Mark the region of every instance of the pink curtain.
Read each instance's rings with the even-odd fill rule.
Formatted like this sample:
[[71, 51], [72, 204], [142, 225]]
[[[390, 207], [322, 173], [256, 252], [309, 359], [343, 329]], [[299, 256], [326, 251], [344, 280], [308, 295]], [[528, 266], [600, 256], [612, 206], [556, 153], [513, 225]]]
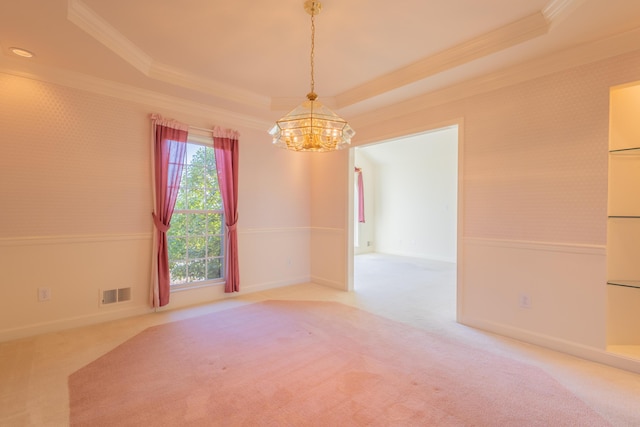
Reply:
[[237, 226], [238, 214], [237, 210], [238, 194], [238, 168], [239, 148], [238, 143], [239, 135], [236, 131], [215, 127], [213, 131], [214, 148], [218, 180], [223, 203], [226, 227], [226, 276], [225, 293], [239, 292], [239, 266], [237, 236]]
[[154, 307], [164, 306], [169, 303], [170, 287], [170, 278], [168, 254], [167, 234], [177, 198], [186, 152], [186, 145], [188, 134], [188, 126], [172, 120], [167, 120], [156, 114], [152, 114], [152, 145], [154, 184], [154, 210], [152, 214], [155, 230], [153, 242], [154, 254], [152, 277], [152, 303]]
[[364, 188], [363, 181], [362, 172], [361, 168], [355, 167], [355, 171], [357, 174], [358, 208], [358, 220], [361, 224], [365, 222], [364, 199]]

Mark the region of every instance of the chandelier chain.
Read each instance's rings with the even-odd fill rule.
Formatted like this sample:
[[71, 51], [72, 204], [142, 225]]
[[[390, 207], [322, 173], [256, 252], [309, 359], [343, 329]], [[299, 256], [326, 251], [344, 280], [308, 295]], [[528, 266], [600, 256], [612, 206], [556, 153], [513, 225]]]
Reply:
[[307, 100], [276, 122], [269, 132], [273, 137], [274, 145], [294, 151], [315, 152], [325, 152], [344, 148], [350, 144], [352, 138], [355, 133], [347, 122], [317, 100], [317, 94], [315, 94], [315, 15], [319, 14], [322, 9], [322, 3], [317, 0], [305, 0], [304, 5], [305, 11], [311, 15], [310, 78], [310, 86], [311, 92], [307, 94]]
[[311, 14], [311, 46], [310, 61], [311, 77], [310, 82], [311, 80], [311, 93], [314, 93], [315, 84], [314, 73], [314, 62], [315, 40], [315, 14], [313, 11]]

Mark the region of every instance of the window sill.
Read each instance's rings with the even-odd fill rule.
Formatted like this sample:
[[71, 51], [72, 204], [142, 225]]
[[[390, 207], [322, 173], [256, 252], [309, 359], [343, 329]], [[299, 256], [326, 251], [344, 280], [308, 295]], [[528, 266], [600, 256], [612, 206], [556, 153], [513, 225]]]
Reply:
[[171, 293], [176, 292], [191, 290], [209, 287], [220, 286], [225, 286], [226, 281], [222, 279], [205, 281], [201, 282], [189, 283], [178, 285], [173, 285], [169, 288]]

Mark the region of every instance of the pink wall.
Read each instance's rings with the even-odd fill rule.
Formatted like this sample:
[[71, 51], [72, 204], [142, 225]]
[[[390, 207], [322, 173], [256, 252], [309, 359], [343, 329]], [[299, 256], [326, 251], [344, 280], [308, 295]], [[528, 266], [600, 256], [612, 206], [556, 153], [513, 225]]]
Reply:
[[352, 122], [358, 133], [355, 141], [377, 141], [380, 134], [385, 139], [403, 134], [403, 128], [412, 133], [460, 118], [464, 118], [464, 229], [466, 237], [604, 244], [606, 235], [606, 214], [609, 87], [640, 79], [640, 53], [636, 52], [574, 68], [476, 96], [403, 115], [388, 121]]
[[[602, 358], [606, 344], [606, 261], [607, 161], [610, 87], [640, 80], [640, 50], [560, 71], [455, 101], [418, 109], [416, 101], [403, 105], [417, 107], [412, 112], [402, 111], [402, 107], [388, 108], [372, 117], [357, 117], [350, 121], [357, 133], [354, 144], [374, 142], [456, 123], [461, 123], [460, 159], [461, 171], [458, 284], [458, 319], [464, 323], [594, 359]], [[314, 270], [317, 276], [348, 277], [340, 286], [347, 289], [349, 266], [333, 263]], [[331, 200], [333, 208], [347, 216], [349, 199], [335, 195]], [[312, 184], [316, 193], [323, 192], [325, 169], [318, 166]], [[340, 250], [345, 238], [335, 241], [323, 240], [321, 251], [328, 254]], [[331, 187], [348, 188], [349, 169], [344, 167], [340, 184], [332, 178]], [[534, 303], [527, 309], [518, 305], [523, 293]], [[312, 219], [327, 207], [312, 203]], [[388, 121], [381, 118], [383, 114], [390, 114]], [[341, 222], [334, 217], [332, 223], [337, 225]], [[320, 246], [311, 249], [320, 252]]]
[[[239, 226], [241, 287], [246, 292], [310, 281], [310, 158], [274, 148], [268, 135], [260, 123], [228, 124], [235, 118], [222, 117], [176, 103], [178, 111], [157, 107], [155, 99], [123, 100], [136, 95], [117, 93], [110, 96], [0, 72], [0, 126], [2, 130], [0, 166], [0, 340], [150, 312], [148, 298], [151, 249], [150, 112], [156, 112], [198, 127], [232, 127], [240, 131]], [[209, 301], [223, 297], [220, 285], [173, 293], [169, 308]], [[100, 290], [131, 287], [132, 300], [122, 305], [99, 306]], [[36, 295], [40, 286], [51, 290], [51, 301], [39, 302]]]

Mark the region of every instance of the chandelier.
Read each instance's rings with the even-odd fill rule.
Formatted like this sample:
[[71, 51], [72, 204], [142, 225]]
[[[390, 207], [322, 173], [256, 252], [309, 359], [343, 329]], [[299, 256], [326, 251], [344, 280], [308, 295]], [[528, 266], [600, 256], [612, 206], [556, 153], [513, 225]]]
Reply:
[[349, 144], [355, 132], [347, 122], [317, 100], [317, 96], [314, 90], [315, 82], [314, 78], [315, 16], [320, 13], [322, 6], [320, 1], [307, 0], [304, 4], [305, 11], [311, 15], [311, 52], [310, 56], [311, 74], [311, 91], [307, 95], [307, 100], [283, 117], [279, 119], [269, 132], [273, 139], [273, 144], [283, 148], [295, 151], [305, 151], [320, 152], [331, 151], [344, 148]]

